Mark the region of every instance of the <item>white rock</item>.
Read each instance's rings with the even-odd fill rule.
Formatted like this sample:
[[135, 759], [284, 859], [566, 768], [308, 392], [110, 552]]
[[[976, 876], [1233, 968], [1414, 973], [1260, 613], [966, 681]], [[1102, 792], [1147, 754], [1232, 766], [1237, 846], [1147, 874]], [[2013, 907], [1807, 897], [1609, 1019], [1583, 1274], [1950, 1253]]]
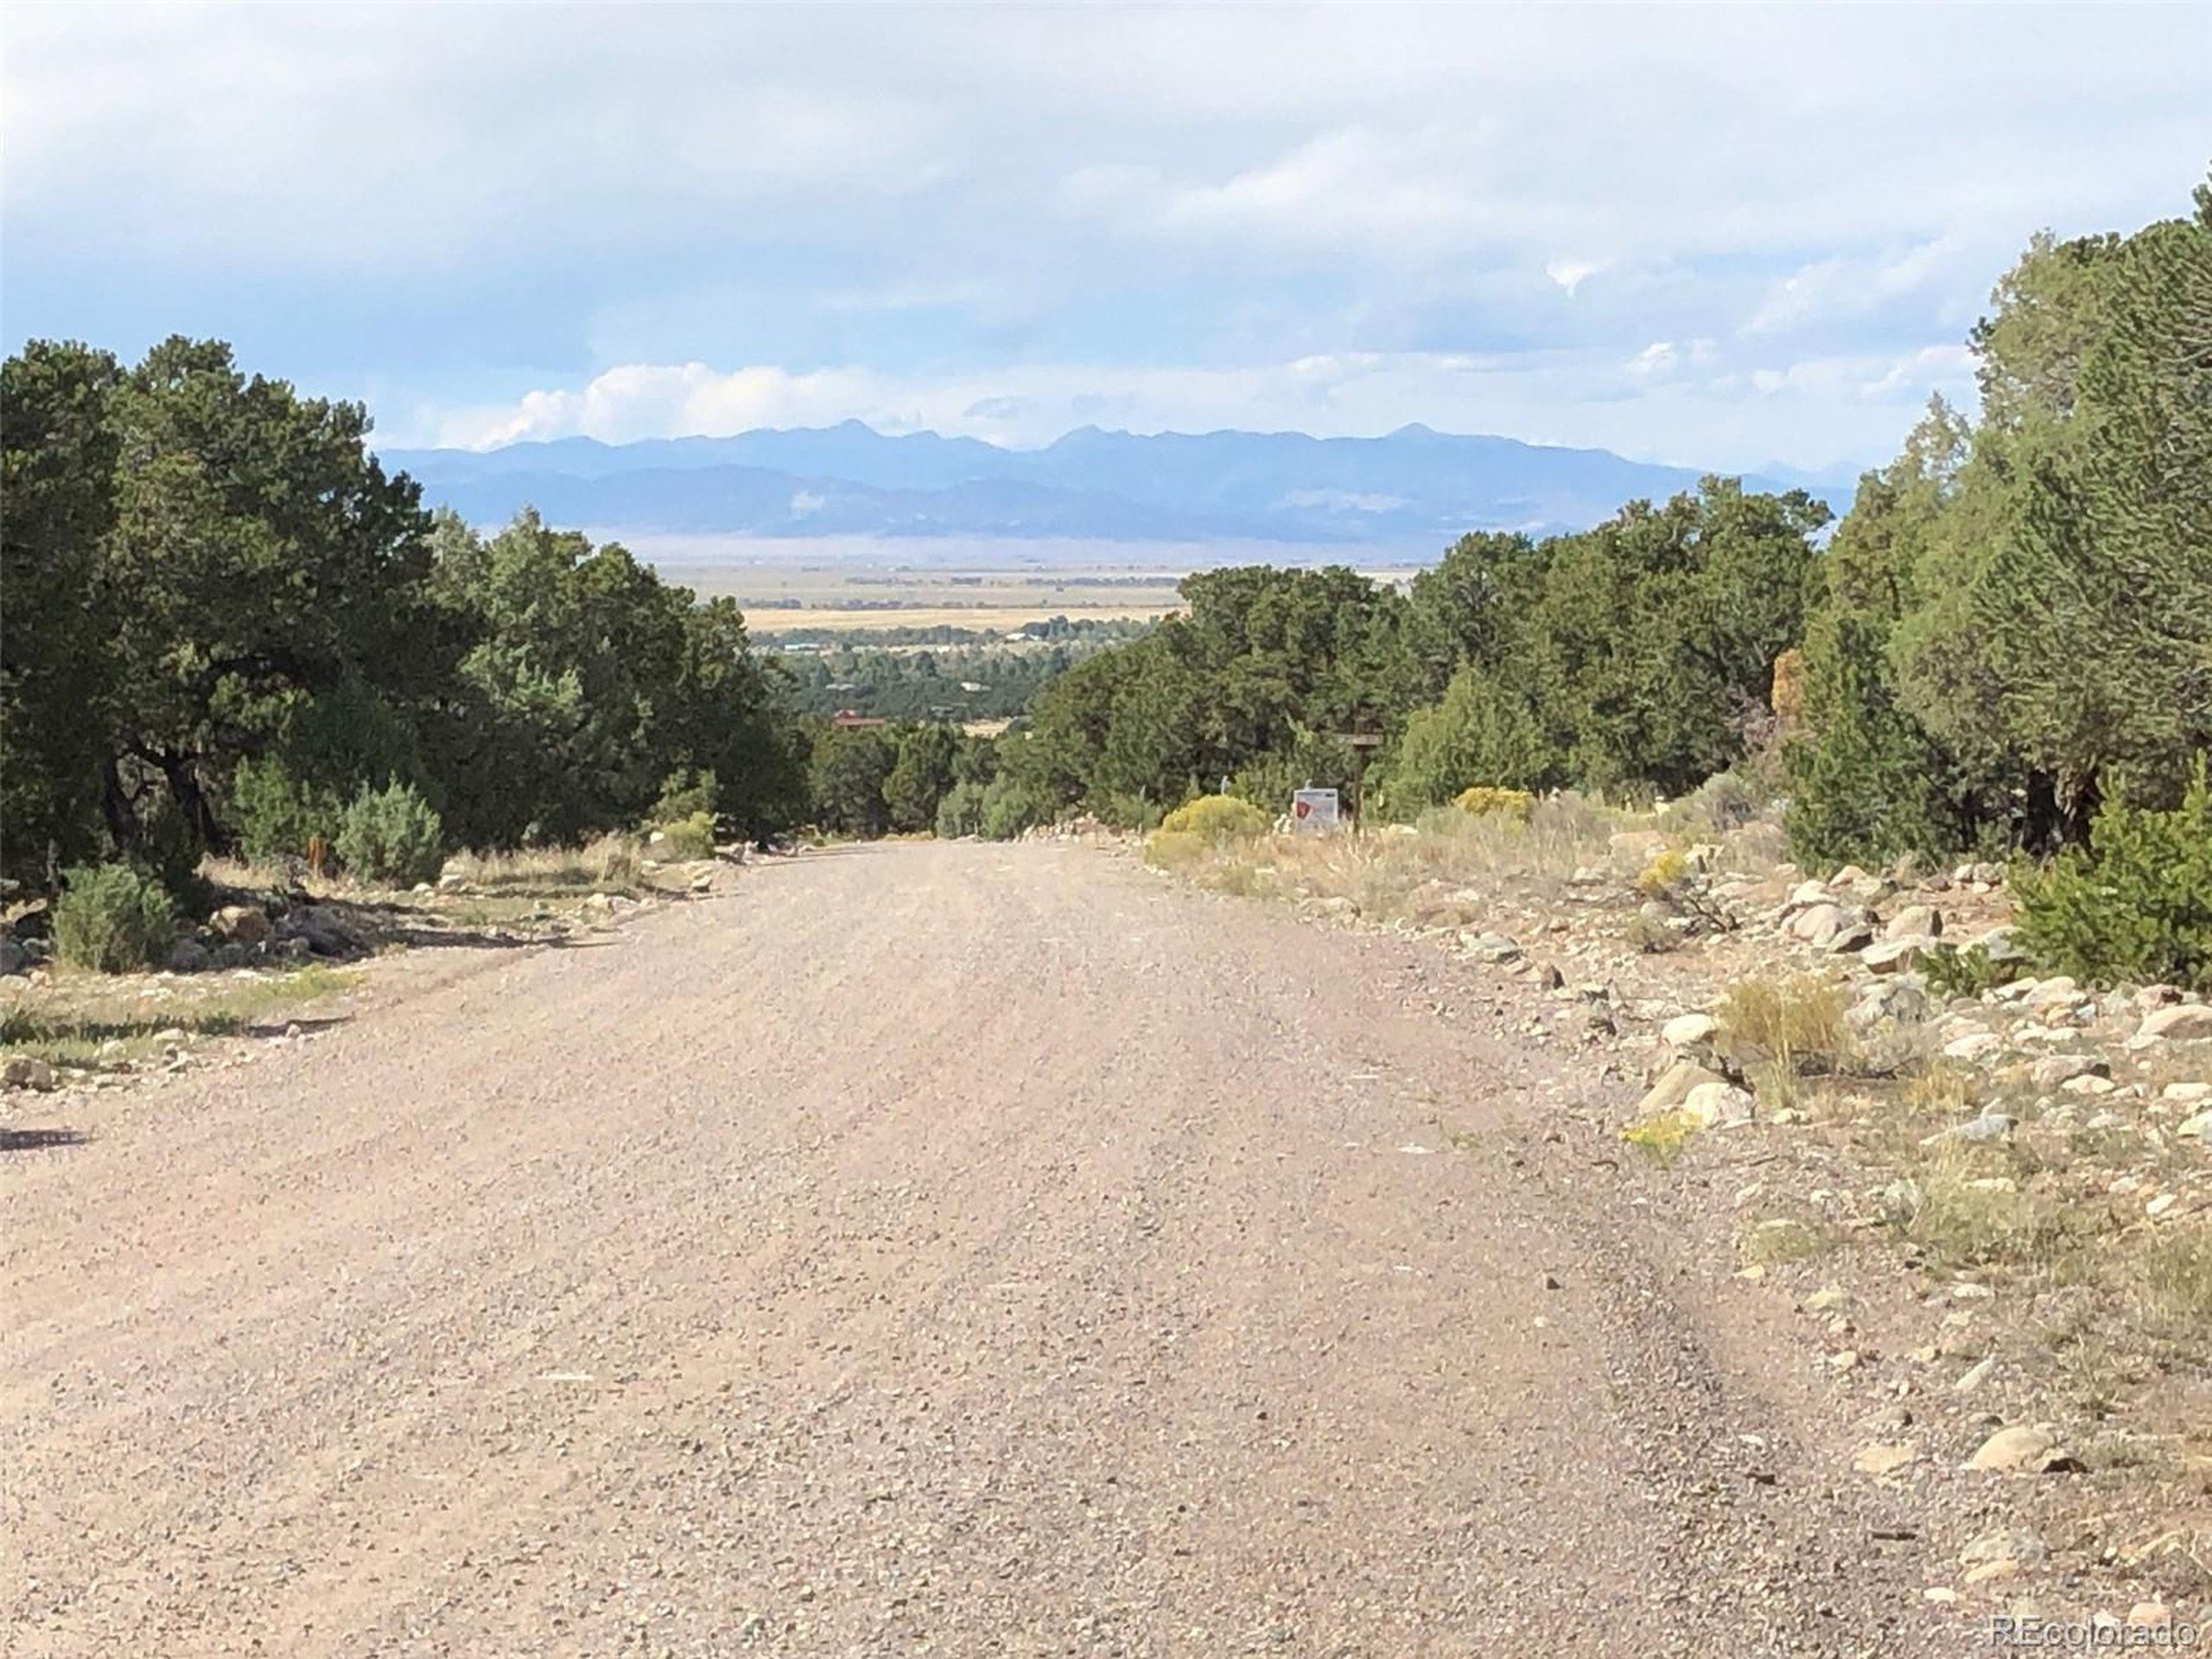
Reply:
[[2136, 1035], [2138, 1042], [2212, 1039], [2212, 1005], [2195, 1003], [2175, 1005], [2153, 1011], [2144, 1018]]
[[1885, 929], [1885, 938], [1893, 940], [1936, 938], [1941, 937], [1943, 924], [1941, 913], [1932, 906], [1920, 904], [1904, 906], [1892, 918]]
[[2109, 1063], [2101, 1057], [2077, 1054], [2049, 1056], [2037, 1061], [2031, 1070], [2031, 1080], [2038, 1089], [2050, 1090], [2063, 1086], [2076, 1078], [2087, 1076], [2107, 1077], [2110, 1071]]
[[1688, 1090], [1679, 1108], [1687, 1116], [1706, 1126], [1741, 1124], [1751, 1121], [1756, 1103], [1753, 1096], [1744, 1090], [1725, 1081], [1700, 1083]]
[[1946, 1043], [1942, 1051], [1947, 1058], [1968, 1062], [1984, 1058], [2003, 1047], [2003, 1039], [1994, 1033], [1985, 1031], [1972, 1031]]
[[1726, 1080], [1693, 1059], [1678, 1060], [1660, 1076], [1639, 1103], [1635, 1111], [1639, 1117], [1681, 1108], [1694, 1090], [1710, 1084], [1726, 1084]]
[[1686, 1013], [1668, 1020], [1662, 1027], [1661, 1037], [1672, 1048], [1679, 1051], [1699, 1048], [1710, 1044], [1719, 1033], [1719, 1024], [1712, 1016], [1700, 1013]]

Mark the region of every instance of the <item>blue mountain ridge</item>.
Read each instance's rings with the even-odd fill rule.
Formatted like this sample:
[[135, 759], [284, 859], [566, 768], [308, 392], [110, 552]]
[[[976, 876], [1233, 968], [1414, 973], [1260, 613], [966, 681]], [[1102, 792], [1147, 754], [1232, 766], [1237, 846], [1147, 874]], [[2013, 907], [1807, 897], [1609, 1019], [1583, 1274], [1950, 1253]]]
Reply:
[[[388, 449], [381, 460], [423, 483], [426, 498], [478, 524], [499, 524], [529, 505], [554, 522], [625, 531], [774, 537], [1017, 537], [1157, 542], [1250, 539], [1345, 547], [1433, 544], [1478, 529], [1574, 530], [1601, 521], [1632, 499], [1662, 499], [1699, 483], [1699, 470], [1630, 461], [1607, 451], [1538, 445], [1499, 436], [1446, 435], [1414, 424], [1375, 438], [1319, 438], [1294, 432], [1138, 435], [1084, 427], [1034, 451], [926, 432], [888, 435], [850, 420], [836, 426], [607, 444], [587, 437], [525, 442], [484, 451]], [[1840, 510], [1851, 493], [1786, 473], [1783, 479], [1747, 476], [1751, 489], [1806, 488]]]

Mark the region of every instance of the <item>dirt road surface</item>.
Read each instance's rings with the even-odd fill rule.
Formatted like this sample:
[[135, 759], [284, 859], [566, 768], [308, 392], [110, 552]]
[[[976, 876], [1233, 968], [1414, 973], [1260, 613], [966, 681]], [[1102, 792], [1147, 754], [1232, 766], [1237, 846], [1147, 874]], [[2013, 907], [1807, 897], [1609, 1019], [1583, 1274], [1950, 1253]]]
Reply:
[[0, 1370], [0, 1611], [10, 1654], [357, 1656], [1883, 1654], [1965, 1650], [1921, 1605], [1918, 1546], [1863, 1503], [1795, 1403], [1799, 1357], [1763, 1350], [1621, 1185], [1546, 1127], [1595, 1086], [1573, 1059], [1508, 1045], [1433, 1012], [1452, 968], [1413, 944], [1325, 931], [1259, 905], [1182, 891], [1109, 855], [1069, 846], [861, 847], [751, 870], [731, 896], [675, 906], [574, 947], [480, 953], [431, 985], [400, 975], [355, 997], [343, 1023], [243, 1065], [71, 1103], [82, 1143], [5, 1153]]

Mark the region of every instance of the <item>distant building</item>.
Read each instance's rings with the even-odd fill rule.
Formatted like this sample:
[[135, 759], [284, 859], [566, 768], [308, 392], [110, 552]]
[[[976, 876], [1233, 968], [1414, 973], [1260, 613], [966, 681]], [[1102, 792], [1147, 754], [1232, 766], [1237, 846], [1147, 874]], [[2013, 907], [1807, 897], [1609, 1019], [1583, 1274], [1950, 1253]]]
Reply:
[[837, 729], [856, 729], [882, 728], [890, 723], [886, 718], [863, 715], [855, 709], [847, 709], [837, 711], [832, 717], [831, 725]]

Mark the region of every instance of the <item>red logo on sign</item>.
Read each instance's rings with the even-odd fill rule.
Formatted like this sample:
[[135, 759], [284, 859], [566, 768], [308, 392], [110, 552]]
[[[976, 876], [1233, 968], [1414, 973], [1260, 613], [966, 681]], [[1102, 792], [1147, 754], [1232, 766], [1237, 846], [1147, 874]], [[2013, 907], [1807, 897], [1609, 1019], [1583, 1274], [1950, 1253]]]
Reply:
[[1294, 815], [1301, 820], [1310, 815], [1312, 805], [1310, 802], [1300, 800], [1294, 804]]

